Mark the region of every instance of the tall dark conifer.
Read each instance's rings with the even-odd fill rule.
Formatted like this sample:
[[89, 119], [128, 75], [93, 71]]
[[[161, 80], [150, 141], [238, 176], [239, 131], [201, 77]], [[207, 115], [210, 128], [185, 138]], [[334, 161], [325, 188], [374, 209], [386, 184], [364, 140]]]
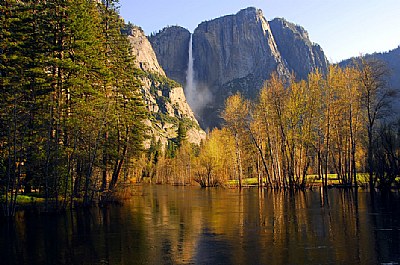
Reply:
[[[144, 118], [145, 112], [139, 89], [140, 88], [130, 46], [127, 37], [121, 34], [121, 30], [123, 26], [123, 20], [118, 16], [117, 9], [118, 1], [106, 0], [101, 7], [101, 12], [103, 20], [103, 30], [106, 41], [106, 50], [107, 64], [113, 78], [104, 80], [106, 88], [106, 95], [110, 108], [108, 112], [107, 123], [107, 132], [104, 138], [107, 149], [103, 149], [103, 167], [110, 170], [111, 179], [108, 187], [111, 191], [114, 189], [120, 177], [124, 164], [128, 164], [131, 157], [136, 154], [142, 149], [141, 145], [144, 139], [144, 126], [142, 122]], [[104, 182], [107, 178], [103, 178], [103, 187], [106, 186]]]
[[[140, 85], [137, 78], [128, 40], [120, 33], [123, 23], [116, 11], [117, 1], [108, 1], [102, 2], [86, 0], [29, 0], [25, 1], [7, 0], [0, 7], [1, 20], [0, 37], [0, 89], [0, 126], [5, 129], [0, 131], [0, 195], [5, 195], [4, 215], [13, 215], [18, 189], [23, 186], [26, 192], [31, 192], [33, 187], [38, 188], [46, 198], [47, 206], [55, 200], [55, 207], [64, 206], [76, 196], [84, 196], [86, 204], [90, 202], [99, 188], [98, 173], [103, 169], [103, 191], [110, 178], [109, 188], [114, 189], [125, 166], [128, 170], [130, 158], [140, 151], [144, 133], [143, 121], [145, 113], [139, 89]], [[60, 197], [63, 203], [59, 204]]]
[[104, 86], [101, 80], [107, 75], [106, 60], [104, 53], [104, 45], [105, 41], [101, 29], [101, 20], [96, 3], [92, 1], [82, 0], [76, 1], [70, 1], [69, 14], [69, 18], [71, 21], [71, 30], [70, 47], [68, 53], [68, 59], [71, 66], [67, 82], [67, 88], [64, 96], [66, 100], [65, 108], [63, 111], [65, 118], [64, 124], [66, 133], [63, 140], [66, 154], [66, 172], [64, 184], [64, 199], [68, 194], [71, 200], [76, 196], [80, 196], [80, 190], [83, 189], [89, 199], [88, 191], [92, 184], [91, 180], [93, 172], [93, 167], [96, 160], [96, 151], [100, 145], [98, 136], [103, 129], [104, 120], [103, 116], [107, 111], [107, 106], [105, 100]]

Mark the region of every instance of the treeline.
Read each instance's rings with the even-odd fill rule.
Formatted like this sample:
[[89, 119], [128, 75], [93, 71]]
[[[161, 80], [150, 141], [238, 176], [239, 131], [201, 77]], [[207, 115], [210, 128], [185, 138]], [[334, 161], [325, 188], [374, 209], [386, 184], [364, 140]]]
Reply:
[[0, 198], [4, 215], [14, 215], [17, 196], [23, 186], [25, 193], [38, 192], [46, 199], [46, 208], [62, 208], [79, 197], [86, 206], [100, 196], [105, 196], [116, 189], [132, 169], [131, 160], [141, 152], [145, 129], [143, 123], [146, 113], [140, 93], [140, 84], [127, 38], [120, 33], [124, 23], [117, 13], [117, 0], [93, 1], [89, 0], [4, 0], [0, 6], [0, 76]]
[[[379, 172], [378, 167], [383, 163], [390, 163], [388, 150], [384, 150], [376, 143], [382, 140], [382, 131], [385, 126], [384, 117], [388, 117], [391, 101], [395, 92], [389, 88], [386, 83], [388, 73], [385, 65], [377, 61], [365, 61], [361, 60], [352, 67], [343, 69], [332, 65], [325, 76], [317, 72], [310, 74], [307, 81], [282, 80], [274, 74], [260, 92], [258, 99], [254, 102], [247, 102], [238, 94], [228, 98], [223, 116], [228, 129], [235, 136], [237, 159], [241, 153], [246, 153], [246, 146], [250, 146], [258, 163], [252, 168], [262, 168], [260, 175], [265, 176], [267, 186], [275, 188], [305, 188], [309, 174], [315, 174], [324, 186], [328, 186], [328, 174], [336, 174], [341, 184], [348, 186], [357, 185], [357, 173], [369, 173], [370, 188], [374, 188], [378, 183], [381, 188], [390, 187], [394, 180], [389, 181], [388, 171]], [[389, 159], [377, 160], [380, 151]], [[395, 138], [399, 136], [397, 131], [386, 131]], [[399, 174], [397, 162], [389, 167], [397, 167], [395, 175]], [[397, 147], [390, 142], [392, 149]], [[239, 165], [239, 179], [241, 170]]]
[[273, 74], [260, 91], [258, 98], [251, 101], [238, 94], [233, 95], [227, 99], [222, 116], [225, 121], [223, 128], [212, 130], [199, 148], [191, 148], [185, 145], [178, 149], [175, 158], [158, 158], [155, 167], [154, 179], [159, 182], [185, 183], [195, 181], [204, 186], [222, 185], [230, 180], [236, 180], [241, 187], [243, 178], [258, 178], [258, 184], [273, 188], [303, 189], [312, 180], [321, 182], [326, 188], [329, 184], [328, 179], [329, 174], [336, 174], [340, 184], [348, 187], [360, 185], [360, 173], [364, 174], [371, 188], [391, 189], [400, 173], [400, 123], [392, 113], [391, 106], [396, 93], [386, 83], [388, 72], [384, 64], [378, 61], [358, 60], [350, 67], [344, 69], [332, 65], [325, 76], [318, 71], [310, 74], [307, 81], [297, 81], [293, 78], [283, 79]]

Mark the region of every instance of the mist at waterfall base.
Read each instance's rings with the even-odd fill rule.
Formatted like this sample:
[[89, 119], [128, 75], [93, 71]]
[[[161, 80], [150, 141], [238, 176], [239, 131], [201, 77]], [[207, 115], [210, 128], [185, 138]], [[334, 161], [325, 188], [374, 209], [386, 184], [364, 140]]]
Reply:
[[191, 33], [188, 50], [189, 57], [188, 62], [188, 66], [186, 74], [186, 83], [184, 91], [188, 103], [197, 117], [201, 116], [202, 113], [207, 104], [211, 103], [212, 99], [212, 95], [207, 86], [201, 85], [203, 84], [198, 84], [195, 80], [194, 64], [193, 51], [193, 38], [192, 40], [193, 35]]

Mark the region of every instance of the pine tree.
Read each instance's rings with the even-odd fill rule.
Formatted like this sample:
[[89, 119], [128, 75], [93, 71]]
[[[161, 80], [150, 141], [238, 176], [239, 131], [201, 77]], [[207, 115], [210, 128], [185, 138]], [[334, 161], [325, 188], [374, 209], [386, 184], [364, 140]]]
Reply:
[[110, 71], [112, 78], [104, 80], [106, 92], [107, 101], [111, 103], [108, 112], [107, 123], [109, 154], [109, 159], [103, 166], [110, 165], [111, 171], [111, 179], [109, 185], [110, 190], [114, 189], [119, 179], [123, 165], [128, 162], [131, 157], [137, 155], [142, 149], [142, 145], [145, 127], [142, 121], [145, 117], [145, 110], [139, 90], [140, 86], [134, 64], [134, 58], [132, 57], [130, 45], [126, 36], [121, 34], [121, 30], [124, 25], [122, 19], [121, 20], [116, 12], [118, 1], [107, 0], [102, 3], [101, 10], [103, 29], [106, 46], [105, 54], [107, 59], [107, 66]]
[[[129, 159], [141, 152], [145, 129], [142, 120], [146, 117], [140, 91], [140, 87], [127, 38], [121, 34], [123, 22], [118, 16], [115, 7], [117, 1], [108, 1], [103, 5], [95, 1], [81, 0], [23, 1], [9, 0], [0, 6], [2, 27], [0, 31], [0, 71], [1, 75], [0, 118], [0, 125], [8, 130], [0, 131], [0, 169], [2, 178], [0, 184], [2, 194], [13, 195], [6, 201], [5, 214], [12, 215], [18, 189], [23, 183], [26, 192], [30, 192], [32, 186], [40, 188], [47, 200], [54, 197], [58, 208], [58, 199], [62, 194], [64, 207], [68, 196], [72, 202], [74, 196], [81, 196], [83, 191], [86, 203], [89, 203], [98, 187], [93, 175], [104, 157], [106, 177], [103, 183], [107, 182], [107, 170], [111, 171], [112, 178], [110, 188], [116, 186], [123, 167], [130, 167]], [[24, 183], [20, 180], [23, 172], [26, 176]]]
[[182, 121], [180, 122], [179, 123], [177, 133], [177, 146], [180, 148], [186, 139], [187, 135], [187, 129], [184, 123]]

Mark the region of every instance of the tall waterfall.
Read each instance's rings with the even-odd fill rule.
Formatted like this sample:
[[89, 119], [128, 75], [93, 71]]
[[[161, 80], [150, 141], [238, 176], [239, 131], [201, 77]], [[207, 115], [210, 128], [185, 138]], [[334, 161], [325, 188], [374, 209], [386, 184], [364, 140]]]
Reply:
[[195, 81], [194, 65], [193, 50], [193, 40], [192, 38], [193, 34], [191, 34], [189, 44], [188, 51], [189, 55], [188, 62], [188, 66], [186, 74], [186, 79], [185, 94], [187, 101], [189, 105], [192, 109], [197, 118], [202, 113], [204, 109], [212, 100], [212, 96], [210, 92], [206, 86], [200, 84]]
[[190, 37], [189, 45], [188, 50], [189, 55], [187, 72], [186, 73], [186, 83], [185, 92], [187, 100], [189, 104], [192, 108], [196, 105], [194, 99], [196, 92], [196, 85], [194, 79], [193, 58], [193, 51], [192, 47], [193, 41], [193, 34], [191, 34]]

